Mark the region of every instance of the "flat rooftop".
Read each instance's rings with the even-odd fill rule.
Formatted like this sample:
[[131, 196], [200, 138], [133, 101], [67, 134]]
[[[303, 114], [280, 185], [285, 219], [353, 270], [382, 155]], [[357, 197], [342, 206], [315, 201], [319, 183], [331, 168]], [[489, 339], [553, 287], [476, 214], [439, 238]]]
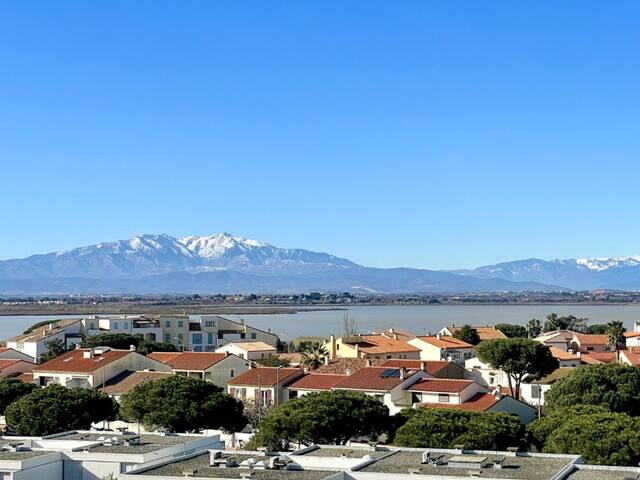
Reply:
[[[209, 466], [209, 461], [210, 457], [208, 453], [188, 459], [176, 462], [146, 471], [141, 473], [142, 475], [183, 477], [184, 470], [194, 470], [194, 477], [229, 479], [238, 479], [242, 478], [242, 474], [252, 473], [251, 479], [264, 480], [323, 480], [335, 474], [335, 471], [314, 471], [310, 470], [302, 471], [272, 470], [252, 470], [237, 467], [227, 468], [213, 467]], [[239, 454], [233, 454], [229, 452], [224, 454], [224, 458], [234, 458], [239, 463], [250, 458], [263, 459], [259, 455]]]
[[368, 455], [372, 458], [379, 458], [389, 454], [389, 451], [376, 451], [372, 449], [353, 447], [355, 448], [340, 448], [322, 447], [311, 450], [300, 455], [293, 455], [291, 459], [295, 459], [296, 456], [308, 456], [335, 457], [357, 458], [361, 458]]
[[565, 480], [601, 480], [605, 479], [610, 480], [624, 480], [640, 478], [640, 468], [626, 469], [611, 467], [606, 467], [603, 469], [584, 469], [584, 468], [576, 470], [569, 475]]
[[400, 450], [387, 457], [381, 459], [359, 470], [363, 472], [374, 472], [392, 474], [409, 474], [410, 470], [422, 475], [445, 476], [459, 476], [468, 477], [470, 471], [482, 471], [481, 477], [486, 478], [528, 480], [547, 480], [552, 477], [572, 461], [568, 458], [535, 457], [502, 455], [498, 454], [466, 454], [438, 453], [432, 452], [432, 455], [442, 455], [441, 461], [448, 461], [457, 457], [486, 457], [485, 464], [490, 464], [495, 461], [504, 458], [502, 469], [492, 468], [475, 468], [471, 465], [463, 467], [454, 467], [445, 465], [433, 466], [422, 464], [422, 451], [412, 451]]
[[52, 453], [52, 451], [40, 450], [36, 451], [33, 450], [29, 451], [20, 451], [16, 452], [4, 451], [0, 451], [0, 460], [4, 460], [11, 461], [11, 460], [18, 461], [26, 460], [32, 458]]
[[120, 444], [104, 445], [89, 448], [89, 451], [100, 453], [117, 453], [142, 454], [154, 451], [171, 446], [176, 445], [195, 440], [199, 440], [205, 437], [199, 436], [155, 435], [144, 434], [140, 435], [140, 445], [125, 445], [124, 441], [128, 438], [134, 437], [139, 435], [122, 435], [117, 433], [111, 432], [83, 433], [79, 432], [68, 435], [57, 437], [56, 440], [81, 440], [93, 442], [106, 441], [113, 439], [117, 439]]

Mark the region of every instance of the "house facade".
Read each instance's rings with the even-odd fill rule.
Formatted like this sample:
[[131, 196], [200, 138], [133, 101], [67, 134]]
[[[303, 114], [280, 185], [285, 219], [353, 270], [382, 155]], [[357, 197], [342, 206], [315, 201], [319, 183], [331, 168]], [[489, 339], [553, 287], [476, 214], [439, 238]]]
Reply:
[[329, 340], [325, 345], [330, 359], [341, 358], [365, 358], [375, 360], [404, 359], [420, 359], [420, 349], [402, 340], [396, 338], [387, 334], [370, 334], [368, 335], [357, 335], [349, 337], [336, 337], [332, 335]]
[[236, 355], [241, 358], [248, 360], [260, 360], [276, 354], [278, 350], [273, 346], [261, 341], [254, 341], [252, 342], [234, 342], [228, 343], [216, 349], [216, 353], [227, 353]]
[[[470, 327], [476, 330], [481, 341], [488, 340], [496, 339], [507, 338], [505, 334], [493, 326], [485, 325], [479, 326], [472, 326]], [[462, 326], [450, 325], [442, 328], [438, 333], [439, 335], [453, 336], [460, 330], [462, 329]]]
[[250, 362], [241, 358], [234, 354], [222, 353], [194, 352], [154, 352], [148, 355], [148, 358], [162, 363], [168, 366], [174, 374], [205, 380], [223, 388], [226, 388], [229, 381], [248, 370], [250, 366]]
[[244, 402], [254, 402], [264, 407], [281, 404], [289, 400], [289, 391], [286, 387], [302, 376], [304, 373], [302, 369], [294, 368], [272, 367], [256, 367], [250, 369], [238, 376], [228, 382], [227, 392], [232, 396]]
[[66, 348], [70, 348], [78, 344], [82, 341], [82, 324], [80, 320], [65, 319], [41, 326], [26, 334], [22, 334], [11, 338], [6, 341], [7, 348], [17, 351], [26, 355], [34, 362], [39, 362], [41, 356], [48, 351], [48, 344], [53, 341], [57, 340], [61, 341]]
[[473, 345], [451, 336], [440, 334], [433, 336], [419, 336], [407, 342], [420, 350], [420, 359], [428, 361], [451, 361], [462, 364], [468, 359], [473, 357]]

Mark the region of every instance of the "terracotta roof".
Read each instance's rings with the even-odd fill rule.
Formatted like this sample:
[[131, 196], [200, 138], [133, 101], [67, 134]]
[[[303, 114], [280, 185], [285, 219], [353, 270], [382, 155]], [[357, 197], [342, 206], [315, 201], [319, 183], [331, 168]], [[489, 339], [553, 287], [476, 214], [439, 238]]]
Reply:
[[581, 354], [580, 358], [581, 362], [588, 364], [592, 364], [615, 363], [617, 360], [617, 356], [616, 352], [590, 352]]
[[426, 378], [420, 380], [409, 388], [408, 391], [443, 393], [459, 393], [474, 383], [472, 380], [456, 379], [430, 379]]
[[608, 344], [608, 336], [605, 334], [589, 334], [575, 333], [574, 337], [579, 341], [580, 345], [604, 345]]
[[287, 387], [291, 389], [310, 390], [331, 390], [337, 383], [346, 378], [346, 375], [336, 374], [310, 373], [300, 378]]
[[46, 325], [42, 326], [27, 334], [23, 334], [15, 336], [6, 340], [7, 342], [11, 341], [14, 342], [23, 341], [27, 342], [32, 341], [38, 341], [59, 333], [69, 326], [80, 322], [80, 319], [63, 319]]
[[547, 375], [539, 379], [531, 381], [530, 383], [535, 384], [551, 384], [560, 379], [563, 378], [576, 369], [569, 367], [560, 367], [555, 370]]
[[410, 370], [406, 372], [405, 379], [401, 379], [400, 369], [396, 368], [378, 367], [364, 367], [357, 371], [351, 375], [346, 377], [333, 387], [337, 389], [348, 389], [370, 391], [389, 391], [401, 383], [410, 376], [416, 373], [416, 371]]
[[440, 335], [440, 339], [436, 336], [418, 336], [417, 338], [425, 342], [437, 347], [441, 349], [450, 349], [469, 348], [473, 348], [473, 345], [453, 337], [445, 335]]
[[302, 361], [302, 353], [298, 352], [292, 352], [288, 353], [277, 353], [275, 356], [280, 359], [289, 361], [291, 364], [295, 364], [296, 365], [301, 363]]
[[579, 357], [575, 354], [564, 351], [555, 347], [549, 347], [549, 349], [553, 357], [560, 361], [564, 361], [579, 360]]
[[407, 341], [416, 337], [414, 333], [403, 329], [389, 328], [391, 329], [380, 331], [373, 331], [372, 334], [381, 334], [394, 339], [394, 336], [397, 336], [397, 339], [403, 341]]
[[[409, 359], [391, 359], [384, 362], [379, 366], [391, 368], [389, 367], [397, 368], [404, 367], [413, 370], [420, 370], [423, 363], [425, 364], [425, 371], [430, 375], [434, 376], [441, 370], [450, 365], [456, 365], [454, 362], [442, 361], [408, 360]], [[462, 367], [460, 367], [461, 371]]]
[[[493, 326], [488, 326], [474, 326], [470, 327], [477, 331], [480, 340], [486, 340], [503, 338], [507, 338], [505, 334]], [[453, 333], [455, 333], [460, 330], [463, 326], [454, 326], [452, 325], [446, 328]]]
[[279, 384], [285, 383], [285, 385], [296, 378], [304, 372], [301, 369], [293, 368], [259, 367], [255, 367], [246, 371], [234, 378], [228, 381], [228, 385], [242, 385], [257, 386], [272, 387], [276, 385], [276, 378]]
[[101, 354], [96, 354], [92, 357], [85, 359], [83, 353], [91, 349], [74, 349], [41, 365], [37, 366], [34, 370], [36, 372], [59, 372], [82, 373], [90, 373], [103, 367], [130, 354], [136, 354], [129, 350], [119, 350], [111, 349]]
[[367, 366], [367, 362], [370, 361], [373, 366], [379, 364], [382, 360], [358, 358], [337, 358], [329, 361], [328, 365], [323, 365], [314, 371], [314, 373], [346, 374], [348, 370], [352, 373]]
[[32, 368], [36, 366], [36, 364], [32, 362], [28, 362], [24, 360], [14, 359], [0, 359], [0, 370], [10, 367], [17, 363], [21, 362], [26, 364], [27, 366]]
[[202, 371], [207, 369], [224, 359], [228, 355], [224, 353], [198, 352], [153, 352], [147, 356], [154, 360], [159, 361], [168, 365], [174, 370], [195, 371]]
[[33, 381], [33, 373], [29, 372], [27, 373], [23, 373], [15, 378], [19, 379], [20, 380], [24, 383], [32, 383]]
[[631, 338], [640, 337], [640, 332], [634, 332], [630, 331], [632, 332], [624, 332], [624, 336], [627, 338]]
[[171, 377], [174, 374], [167, 372], [145, 371], [138, 371], [134, 372], [130, 371], [125, 371], [109, 380], [101, 390], [107, 394], [116, 395], [120, 395], [126, 393], [137, 385], [150, 381]]
[[361, 335], [362, 342], [358, 344], [361, 352], [371, 355], [388, 353], [411, 352], [419, 352], [420, 349], [409, 344], [404, 341], [386, 337], [383, 335]]
[[628, 347], [625, 349], [620, 351], [620, 354], [625, 356], [629, 362], [633, 365], [640, 365], [640, 347]]
[[460, 404], [444, 403], [429, 403], [421, 404], [422, 407], [427, 408], [435, 408], [452, 409], [470, 411], [485, 412], [491, 408], [501, 400], [491, 393], [478, 393], [468, 400]]
[[221, 347], [222, 349], [228, 345], [233, 345], [246, 351], [275, 351], [276, 348], [264, 342], [260, 341], [253, 342], [231, 342]]

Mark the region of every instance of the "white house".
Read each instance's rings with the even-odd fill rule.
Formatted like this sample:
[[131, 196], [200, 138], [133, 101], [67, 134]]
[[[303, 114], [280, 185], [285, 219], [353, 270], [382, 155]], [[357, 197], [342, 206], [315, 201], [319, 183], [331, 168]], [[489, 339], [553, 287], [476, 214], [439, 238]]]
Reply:
[[20, 352], [30, 357], [32, 361], [38, 362], [41, 356], [48, 351], [48, 345], [51, 341], [60, 340], [66, 348], [70, 348], [75, 345], [80, 343], [82, 339], [82, 324], [80, 320], [76, 319], [64, 319], [39, 327], [28, 333], [15, 336], [6, 341], [6, 346], [10, 349]]
[[227, 353], [236, 355], [241, 358], [249, 360], [260, 360], [277, 353], [277, 349], [273, 346], [261, 341], [256, 341], [252, 342], [234, 342], [228, 343], [216, 349], [216, 353]]
[[258, 367], [251, 368], [228, 382], [227, 390], [230, 395], [244, 402], [258, 402], [265, 407], [273, 405], [278, 405], [289, 400], [289, 391], [285, 388], [297, 379], [303, 375], [303, 370], [296, 368], [270, 367]]
[[499, 385], [504, 386], [508, 385], [508, 378], [506, 373], [499, 369], [493, 368], [476, 357], [472, 357], [465, 361], [465, 367], [472, 379], [483, 386], [497, 386]]
[[206, 352], [154, 352], [148, 355], [148, 358], [161, 362], [169, 366], [174, 374], [182, 375], [205, 380], [221, 387], [226, 388], [229, 381], [248, 370], [250, 367], [250, 362], [241, 358], [234, 354]]
[[473, 345], [448, 335], [438, 334], [434, 336], [419, 336], [413, 339], [408, 340], [408, 344], [420, 349], [420, 359], [430, 361], [442, 361], [449, 360], [460, 364], [464, 364], [465, 360], [473, 356]]

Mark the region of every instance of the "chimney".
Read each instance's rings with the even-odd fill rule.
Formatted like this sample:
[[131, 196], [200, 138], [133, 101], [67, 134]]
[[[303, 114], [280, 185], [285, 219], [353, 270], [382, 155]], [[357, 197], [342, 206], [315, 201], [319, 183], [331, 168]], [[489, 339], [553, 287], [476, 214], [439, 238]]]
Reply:
[[356, 358], [360, 358], [360, 355], [359, 344], [356, 343], [355, 346], [355, 350]]
[[329, 357], [328, 355], [324, 357], [324, 365], [329, 365]]
[[367, 358], [366, 361], [366, 365], [367, 367], [371, 367], [372, 365], [371, 359]]
[[131, 351], [135, 351], [136, 349], [135, 345], [131, 344], [129, 347], [130, 352]]
[[348, 369], [345, 369], [345, 375], [350, 376], [352, 372], [350, 368], [346, 368]]
[[304, 367], [303, 370], [303, 372], [305, 375], [309, 373], [309, 369], [308, 367]]
[[442, 334], [438, 333], [436, 335], [437, 340], [441, 340], [441, 335]]
[[493, 392], [493, 394], [497, 399], [501, 399], [503, 395], [502, 394], [502, 389], [501, 385], [497, 385]]
[[422, 371], [426, 371], [426, 361], [421, 361], [420, 364], [420, 370]]
[[404, 367], [402, 367], [398, 370], [400, 370], [400, 378], [401, 380], [405, 380], [406, 376], [406, 368]]
[[53, 330], [54, 324], [52, 323], [51, 322], [48, 326], [49, 331], [50, 330]]
[[91, 349], [85, 350], [83, 352], [83, 358], [87, 359], [89, 358], [93, 358], [94, 354], [93, 353], [93, 349], [89, 348]]

